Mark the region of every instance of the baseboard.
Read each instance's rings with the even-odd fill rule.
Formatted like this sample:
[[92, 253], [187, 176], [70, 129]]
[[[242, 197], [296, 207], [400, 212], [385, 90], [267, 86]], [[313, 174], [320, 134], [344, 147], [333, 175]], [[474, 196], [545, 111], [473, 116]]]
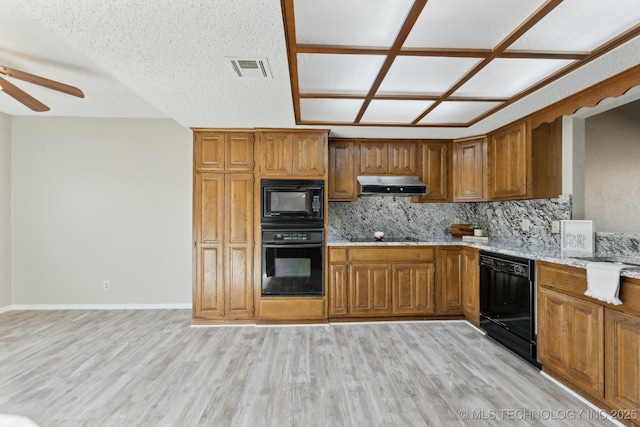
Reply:
[[540, 372], [543, 377], [552, 382], [582, 402], [590, 407], [600, 415], [607, 419], [607, 420], [620, 427], [624, 427], [626, 426], [614, 418], [605, 410], [599, 407], [564, 384], [547, 373], [541, 370]]
[[156, 309], [192, 309], [192, 304], [19, 304], [9, 306], [7, 311], [42, 310], [133, 310]]
[[5, 307], [0, 307], [0, 314], [2, 313], [7, 312], [12, 310], [12, 306], [3, 306]]

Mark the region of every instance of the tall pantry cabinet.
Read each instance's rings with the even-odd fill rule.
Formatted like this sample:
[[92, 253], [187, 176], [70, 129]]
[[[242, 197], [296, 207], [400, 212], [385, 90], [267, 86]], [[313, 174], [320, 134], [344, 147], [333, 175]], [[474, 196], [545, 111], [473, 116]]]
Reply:
[[194, 185], [193, 216], [194, 256], [193, 317], [194, 323], [221, 320], [251, 320], [254, 315], [253, 288], [254, 230], [254, 164], [253, 153], [254, 135], [252, 131], [208, 131], [195, 129], [194, 134]]

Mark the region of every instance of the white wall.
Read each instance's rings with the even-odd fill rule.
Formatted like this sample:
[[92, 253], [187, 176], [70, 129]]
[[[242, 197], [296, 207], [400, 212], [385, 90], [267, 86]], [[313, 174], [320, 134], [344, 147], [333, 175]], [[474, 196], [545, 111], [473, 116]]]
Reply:
[[11, 117], [0, 112], [0, 310], [4, 307], [8, 307], [11, 303], [11, 205], [10, 201], [11, 193]]
[[[12, 235], [12, 305], [50, 304], [191, 304], [191, 212], [192, 140], [191, 131], [169, 120], [14, 117], [12, 121], [11, 223]], [[103, 291], [103, 280], [111, 281], [111, 291]]]
[[640, 225], [636, 219], [640, 208], [640, 170], [638, 161], [640, 157], [640, 120], [638, 114], [640, 108], [636, 102], [622, 106], [586, 119], [585, 166], [585, 217], [594, 221], [595, 231], [629, 233], [640, 233]]

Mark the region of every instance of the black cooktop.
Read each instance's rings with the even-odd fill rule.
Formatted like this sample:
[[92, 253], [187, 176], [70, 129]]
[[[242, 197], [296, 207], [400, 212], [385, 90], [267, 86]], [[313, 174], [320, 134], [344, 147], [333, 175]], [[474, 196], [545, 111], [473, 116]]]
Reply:
[[396, 236], [386, 236], [380, 240], [375, 239], [372, 235], [372, 237], [362, 237], [350, 238], [349, 240], [354, 243], [361, 242], [374, 242], [389, 243], [412, 242], [418, 242], [421, 240], [415, 237], [405, 236], [400, 237]]

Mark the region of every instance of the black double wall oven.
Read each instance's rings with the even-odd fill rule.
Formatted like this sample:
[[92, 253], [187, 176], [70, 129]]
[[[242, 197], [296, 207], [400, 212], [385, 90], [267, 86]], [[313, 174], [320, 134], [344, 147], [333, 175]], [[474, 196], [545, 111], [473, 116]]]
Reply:
[[320, 180], [270, 180], [262, 179], [261, 184], [261, 254], [261, 296], [324, 296], [324, 182]]

